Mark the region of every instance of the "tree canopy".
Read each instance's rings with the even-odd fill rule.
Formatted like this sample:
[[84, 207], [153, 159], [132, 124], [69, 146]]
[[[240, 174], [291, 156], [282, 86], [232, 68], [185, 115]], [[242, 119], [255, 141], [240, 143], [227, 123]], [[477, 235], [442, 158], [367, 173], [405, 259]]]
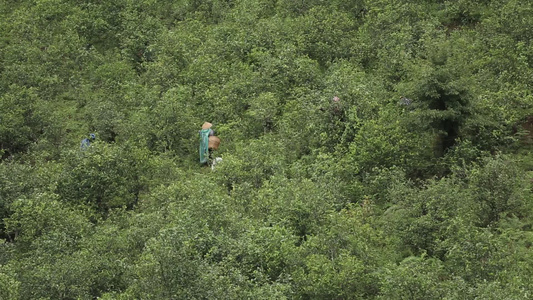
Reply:
[[[499, 299], [531, 299], [533, 292], [533, 170], [533, 1], [414, 0], [309, 0], [183, 0], [175, 1], [139, 0], [91, 1], [42, 0], [0, 1], [0, 299]], [[223, 159], [214, 169], [198, 164], [199, 129], [208, 120], [222, 142], [215, 155]], [[92, 133], [97, 137], [81, 150], [80, 142]]]

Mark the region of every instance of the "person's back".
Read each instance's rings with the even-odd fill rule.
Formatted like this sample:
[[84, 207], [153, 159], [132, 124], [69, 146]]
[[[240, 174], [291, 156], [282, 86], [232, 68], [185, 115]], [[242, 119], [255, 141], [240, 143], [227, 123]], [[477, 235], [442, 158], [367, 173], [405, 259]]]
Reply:
[[87, 138], [86, 138], [81, 141], [80, 149], [82, 150], [86, 150], [90, 145], [90, 140]]
[[209, 137], [211, 135], [213, 135], [213, 131], [211, 128], [212, 124], [208, 122], [204, 122], [202, 126], [202, 128], [199, 132], [200, 138], [200, 145], [199, 149], [200, 161], [201, 164], [206, 164], [208, 163], [209, 155], [209, 151], [208, 147]]
[[95, 139], [95, 134], [93, 133], [92, 132], [89, 136], [89, 138], [86, 138], [81, 141], [80, 149], [82, 150], [86, 150], [91, 145], [91, 141], [94, 141]]
[[202, 128], [199, 132], [200, 138], [200, 146], [199, 150], [200, 158], [200, 163], [203, 164], [208, 164], [209, 160], [212, 160], [212, 153], [213, 149], [209, 146], [210, 137], [213, 137], [215, 133], [214, 132], [211, 128], [212, 124], [208, 122], [204, 122], [202, 126]]

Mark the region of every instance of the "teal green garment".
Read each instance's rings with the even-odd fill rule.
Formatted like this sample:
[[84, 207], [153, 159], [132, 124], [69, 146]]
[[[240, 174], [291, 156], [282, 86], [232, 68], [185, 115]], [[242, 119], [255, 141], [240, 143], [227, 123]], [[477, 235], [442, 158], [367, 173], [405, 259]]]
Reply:
[[211, 129], [204, 129], [200, 130], [200, 146], [199, 150], [200, 154], [200, 163], [207, 163], [209, 154], [208, 151], [209, 135], [211, 131]]

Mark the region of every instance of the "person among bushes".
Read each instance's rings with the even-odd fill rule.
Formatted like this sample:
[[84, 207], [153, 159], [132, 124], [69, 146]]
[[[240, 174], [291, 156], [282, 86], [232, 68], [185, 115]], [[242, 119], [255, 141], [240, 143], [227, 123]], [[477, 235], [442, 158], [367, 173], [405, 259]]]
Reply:
[[84, 138], [81, 142], [80, 148], [82, 151], [88, 149], [91, 143], [91, 141], [94, 141], [96, 137], [94, 133], [91, 133], [88, 138]]
[[200, 146], [199, 150], [200, 158], [200, 163], [203, 164], [208, 164], [209, 161], [212, 160], [212, 153], [213, 149], [209, 148], [209, 137], [214, 136], [214, 132], [211, 128], [212, 124], [208, 122], [204, 122], [202, 126], [202, 128], [199, 132], [200, 136]]

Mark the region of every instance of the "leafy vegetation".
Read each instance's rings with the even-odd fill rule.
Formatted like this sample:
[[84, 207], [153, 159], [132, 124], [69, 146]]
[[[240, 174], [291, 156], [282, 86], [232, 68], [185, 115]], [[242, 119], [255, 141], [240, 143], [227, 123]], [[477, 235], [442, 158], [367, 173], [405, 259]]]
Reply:
[[[533, 292], [533, 162], [532, 153], [533, 120], [533, 1], [362, 0], [346, 1], [243, 0], [117, 1], [3, 0], [0, 10], [0, 299], [513, 299], [531, 299]], [[198, 131], [205, 120], [211, 122], [222, 143], [216, 154], [224, 159], [213, 169], [198, 164]], [[95, 132], [96, 138], [87, 149], [80, 149], [80, 141]]]

